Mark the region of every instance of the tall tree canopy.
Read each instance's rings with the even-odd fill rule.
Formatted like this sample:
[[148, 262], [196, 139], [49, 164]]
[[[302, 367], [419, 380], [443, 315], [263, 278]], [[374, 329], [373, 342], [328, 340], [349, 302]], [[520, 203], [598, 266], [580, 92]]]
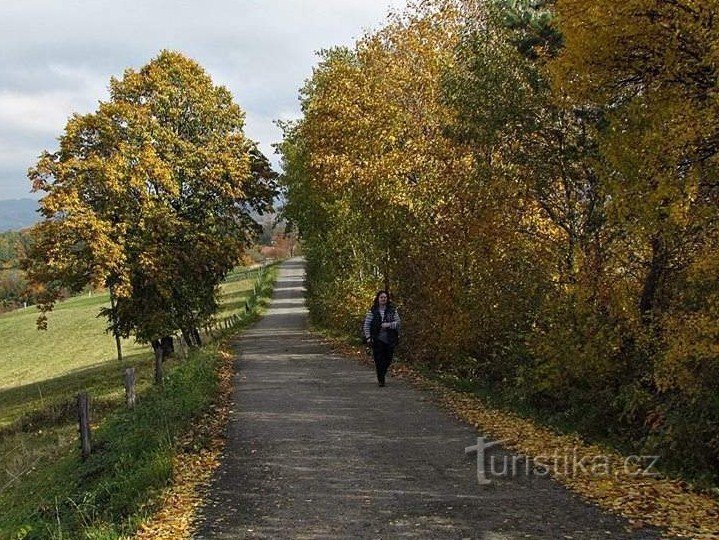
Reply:
[[403, 357], [472, 381], [512, 404], [522, 401], [592, 437], [615, 437], [645, 453], [661, 453], [665, 464], [715, 478], [718, 469], [719, 301], [719, 223], [717, 178], [717, 4], [712, 2], [631, 0], [612, 4], [598, 0], [431, 0], [414, 5], [350, 47], [326, 50], [302, 93], [303, 118], [287, 127], [282, 150], [288, 200], [285, 213], [298, 224], [307, 253], [309, 305], [316, 322], [353, 331], [374, 289], [388, 284], [403, 309], [406, 335]]
[[251, 216], [270, 210], [276, 190], [275, 175], [255, 144], [243, 135], [244, 115], [226, 88], [215, 85], [199, 64], [176, 52], [164, 51], [139, 71], [128, 69], [122, 79], [110, 79], [110, 99], [91, 114], [73, 116], [67, 124], [56, 153], [45, 152], [29, 174], [34, 190], [46, 193], [40, 202], [44, 220], [33, 229], [35, 245], [25, 263], [30, 279], [46, 285], [40, 306], [44, 313], [52, 309], [62, 288], [76, 291], [89, 284], [110, 289], [112, 304], [105, 312], [116, 335], [137, 337], [140, 341], [152, 341], [181, 329], [188, 333], [216, 310], [216, 288], [260, 229]]

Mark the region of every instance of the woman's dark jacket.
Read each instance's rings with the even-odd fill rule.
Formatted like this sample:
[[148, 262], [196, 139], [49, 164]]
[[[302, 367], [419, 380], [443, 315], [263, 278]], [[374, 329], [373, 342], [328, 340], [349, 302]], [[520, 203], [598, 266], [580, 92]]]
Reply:
[[370, 310], [365, 317], [363, 328], [363, 332], [365, 339], [369, 336], [374, 341], [376, 341], [382, 329], [381, 326], [382, 322], [396, 323], [394, 328], [387, 328], [387, 344], [393, 347], [398, 343], [398, 332], [400, 321], [398, 313], [395, 307], [391, 303], [385, 308], [384, 319], [381, 317], [379, 308], [375, 307]]

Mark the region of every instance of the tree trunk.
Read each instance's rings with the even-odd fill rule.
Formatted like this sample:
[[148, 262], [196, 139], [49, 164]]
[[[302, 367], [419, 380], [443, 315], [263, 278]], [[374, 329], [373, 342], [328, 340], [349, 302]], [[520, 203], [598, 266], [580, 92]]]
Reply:
[[650, 324], [654, 319], [658, 290], [665, 274], [668, 257], [667, 250], [659, 234], [652, 239], [652, 259], [650, 264], [649, 271], [645, 279], [639, 305], [639, 308], [642, 320], [645, 325]]
[[163, 358], [171, 358], [174, 354], [174, 344], [172, 336], [163, 336], [160, 341], [160, 345], [163, 350]]
[[117, 320], [117, 309], [113, 286], [109, 287], [111, 305], [112, 319], [112, 330], [115, 340], [117, 355], [118, 362], [123, 362], [121, 339], [119, 335]]
[[179, 348], [179, 352], [180, 356], [183, 360], [188, 358], [188, 354], [187, 347], [186, 347], [184, 339], [181, 337], [177, 337], [176, 341]]
[[185, 341], [188, 347], [193, 348], [200, 347], [202, 343], [199, 337], [199, 331], [195, 328], [189, 327], [181, 330]]
[[163, 384], [163, 351], [162, 347], [158, 345], [155, 349], [155, 378], [154, 383], [159, 386]]

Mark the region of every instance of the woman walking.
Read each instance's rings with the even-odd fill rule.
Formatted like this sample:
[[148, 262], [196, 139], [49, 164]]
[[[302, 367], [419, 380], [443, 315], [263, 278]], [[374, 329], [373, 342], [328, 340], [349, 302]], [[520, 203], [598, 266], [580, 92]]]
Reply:
[[384, 290], [379, 290], [376, 295], [372, 306], [365, 317], [363, 328], [365, 340], [372, 348], [379, 387], [385, 386], [385, 377], [392, 360], [395, 347], [398, 341], [398, 333], [400, 325], [400, 320], [397, 310], [390, 301], [388, 292]]

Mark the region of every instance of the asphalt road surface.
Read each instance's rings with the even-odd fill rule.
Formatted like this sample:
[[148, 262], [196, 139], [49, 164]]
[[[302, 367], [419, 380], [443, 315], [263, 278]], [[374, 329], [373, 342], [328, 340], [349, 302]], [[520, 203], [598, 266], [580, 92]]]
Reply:
[[[307, 313], [304, 303], [304, 261], [295, 258], [283, 263], [270, 308], [265, 317], [234, 342], [237, 354], [234, 402], [224, 457], [201, 510], [194, 539], [289, 538], [401, 538], [509, 540], [520, 539], [659, 539], [656, 530], [632, 531], [623, 519], [604, 513], [550, 479], [521, 472], [501, 477], [489, 475], [490, 485], [478, 484], [476, 456], [465, 454], [465, 448], [476, 443], [478, 432], [435, 406], [426, 394], [389, 376], [386, 388], [378, 387], [373, 369], [354, 360], [336, 355], [307, 330]], [[498, 463], [509, 455], [500, 449], [494, 454]]]

